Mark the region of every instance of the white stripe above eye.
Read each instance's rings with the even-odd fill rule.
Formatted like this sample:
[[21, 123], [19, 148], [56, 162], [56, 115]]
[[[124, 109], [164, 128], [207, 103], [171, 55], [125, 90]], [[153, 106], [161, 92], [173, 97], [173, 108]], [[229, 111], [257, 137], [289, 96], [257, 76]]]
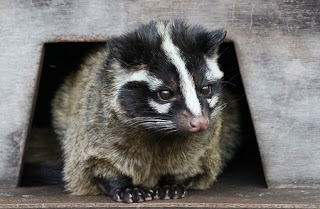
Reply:
[[147, 70], [143, 69], [136, 71], [129, 72], [123, 69], [119, 71], [120, 65], [114, 66], [117, 70], [113, 73], [117, 73], [113, 76], [115, 76], [115, 80], [117, 84], [117, 86], [116, 84], [118, 90], [127, 83], [136, 81], [139, 82], [145, 82], [148, 86], [150, 90], [154, 91], [161, 87], [163, 85], [163, 81], [150, 74]]
[[158, 113], [163, 114], [167, 114], [169, 112], [171, 105], [171, 103], [169, 103], [161, 104], [156, 102], [152, 99], [149, 99], [148, 104], [149, 102], [150, 107], [157, 111]]
[[179, 75], [181, 92], [186, 101], [186, 105], [192, 114], [196, 116], [202, 114], [201, 106], [196, 94], [195, 85], [192, 77], [188, 71], [185, 63], [181, 56], [179, 48], [174, 45], [172, 41], [170, 32], [171, 28], [171, 22], [166, 25], [162, 23], [158, 23], [157, 27], [159, 35], [161, 36], [163, 41], [161, 46], [165, 53], [168, 58], [176, 68]]
[[222, 78], [224, 74], [220, 69], [218, 65], [217, 60], [216, 58], [212, 58], [204, 57], [205, 61], [209, 69], [210, 70], [206, 72], [206, 77], [208, 81], [214, 81], [218, 80]]
[[134, 72], [130, 74], [126, 80], [125, 78], [125, 82], [137, 81], [141, 81], [146, 82], [150, 89], [154, 91], [161, 87], [163, 85], [163, 81], [159, 79], [154, 76], [150, 75], [150, 73], [146, 70], [140, 70], [135, 72]]

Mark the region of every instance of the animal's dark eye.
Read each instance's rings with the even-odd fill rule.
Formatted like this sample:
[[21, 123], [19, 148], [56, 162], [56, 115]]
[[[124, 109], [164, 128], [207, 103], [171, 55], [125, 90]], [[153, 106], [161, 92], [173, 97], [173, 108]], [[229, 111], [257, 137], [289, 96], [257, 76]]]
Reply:
[[173, 96], [173, 94], [168, 90], [162, 90], [158, 92], [158, 96], [163, 100], [168, 100], [172, 98]]
[[205, 96], [209, 95], [210, 94], [211, 94], [212, 89], [211, 85], [207, 85], [207, 86], [202, 87], [200, 91], [201, 94]]

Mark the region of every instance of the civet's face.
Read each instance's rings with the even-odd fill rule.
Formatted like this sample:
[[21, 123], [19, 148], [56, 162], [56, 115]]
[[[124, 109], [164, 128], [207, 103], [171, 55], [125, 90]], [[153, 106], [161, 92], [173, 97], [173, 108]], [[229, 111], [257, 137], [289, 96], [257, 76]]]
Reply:
[[224, 30], [218, 30], [209, 32], [199, 26], [189, 26], [181, 21], [175, 21], [171, 22], [153, 22], [149, 25], [145, 25], [132, 33], [116, 38], [110, 40], [107, 44], [110, 50], [110, 55], [113, 60], [114, 81], [116, 86], [117, 91], [116, 96], [118, 101], [129, 117], [128, 124], [154, 131], [163, 131], [169, 133], [183, 133], [198, 132], [206, 130], [214, 116], [219, 109], [220, 85], [220, 81], [223, 75], [218, 66], [217, 61], [216, 49], [223, 40], [226, 34]]

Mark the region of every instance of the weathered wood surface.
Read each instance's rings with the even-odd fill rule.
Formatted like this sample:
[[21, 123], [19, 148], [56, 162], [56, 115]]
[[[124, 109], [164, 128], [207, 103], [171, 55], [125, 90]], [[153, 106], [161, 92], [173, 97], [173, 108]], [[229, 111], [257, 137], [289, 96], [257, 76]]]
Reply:
[[[320, 208], [320, 189], [284, 189], [266, 188], [264, 184], [262, 170], [248, 166], [246, 171], [241, 167], [232, 165], [230, 170], [219, 177], [219, 181], [213, 185], [211, 189], [203, 191], [188, 191], [186, 198], [175, 200], [153, 200], [148, 202], [128, 204], [115, 202], [110, 198], [102, 195], [98, 196], [84, 196], [80, 197], [70, 196], [63, 192], [63, 188], [54, 186], [48, 187], [36, 187], [0, 188], [0, 208], [120, 208], [139, 208], [143, 209], [152, 208], [191, 208], [195, 209], [214, 208], [223, 208], [227, 209], [236, 208], [297, 208], [301, 209], [314, 208]], [[253, 164], [252, 159], [245, 159]]]
[[0, 6], [0, 186], [16, 186], [18, 182], [24, 145], [26, 139], [40, 73], [43, 44], [47, 42], [74, 41], [98, 41], [134, 28], [138, 24], [147, 22], [152, 19], [184, 18], [192, 23], [199, 23], [211, 28], [226, 28], [228, 32], [228, 39], [235, 42], [242, 76], [257, 136], [268, 186], [273, 187], [302, 186], [320, 186], [320, 141], [319, 137], [320, 125], [320, 70], [320, 16], [319, 12], [320, 2], [316, 0], [303, 1], [217, 0], [193, 0], [157, 1], [148, 0], [90, 1], [83, 0], [73, 1], [61, 0], [57, 1], [43, 0], [32, 1], [2, 0]]

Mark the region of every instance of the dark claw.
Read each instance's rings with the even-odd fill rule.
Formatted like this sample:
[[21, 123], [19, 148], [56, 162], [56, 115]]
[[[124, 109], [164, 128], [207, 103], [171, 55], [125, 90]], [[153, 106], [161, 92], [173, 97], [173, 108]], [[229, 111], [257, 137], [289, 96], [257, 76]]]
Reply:
[[176, 192], [176, 197], [179, 198], [184, 198], [186, 195], [186, 188], [183, 186], [179, 187], [177, 187]]
[[152, 200], [154, 195], [154, 191], [152, 189], [144, 188], [143, 189], [144, 193], [144, 197], [145, 201], [147, 201]]
[[159, 192], [160, 188], [161, 187], [157, 186], [153, 189], [153, 199], [160, 199], [160, 197]]
[[144, 197], [145, 196], [143, 191], [137, 188], [134, 188], [132, 193], [132, 197], [134, 198], [132, 198], [134, 202], [143, 202], [145, 200]]
[[123, 199], [122, 197], [123, 202], [128, 203], [134, 202], [133, 201], [132, 190], [128, 188], [123, 192]]
[[121, 202], [122, 202], [122, 196], [121, 198], [122, 193], [120, 189], [119, 189], [115, 191], [112, 197], [114, 201]]

